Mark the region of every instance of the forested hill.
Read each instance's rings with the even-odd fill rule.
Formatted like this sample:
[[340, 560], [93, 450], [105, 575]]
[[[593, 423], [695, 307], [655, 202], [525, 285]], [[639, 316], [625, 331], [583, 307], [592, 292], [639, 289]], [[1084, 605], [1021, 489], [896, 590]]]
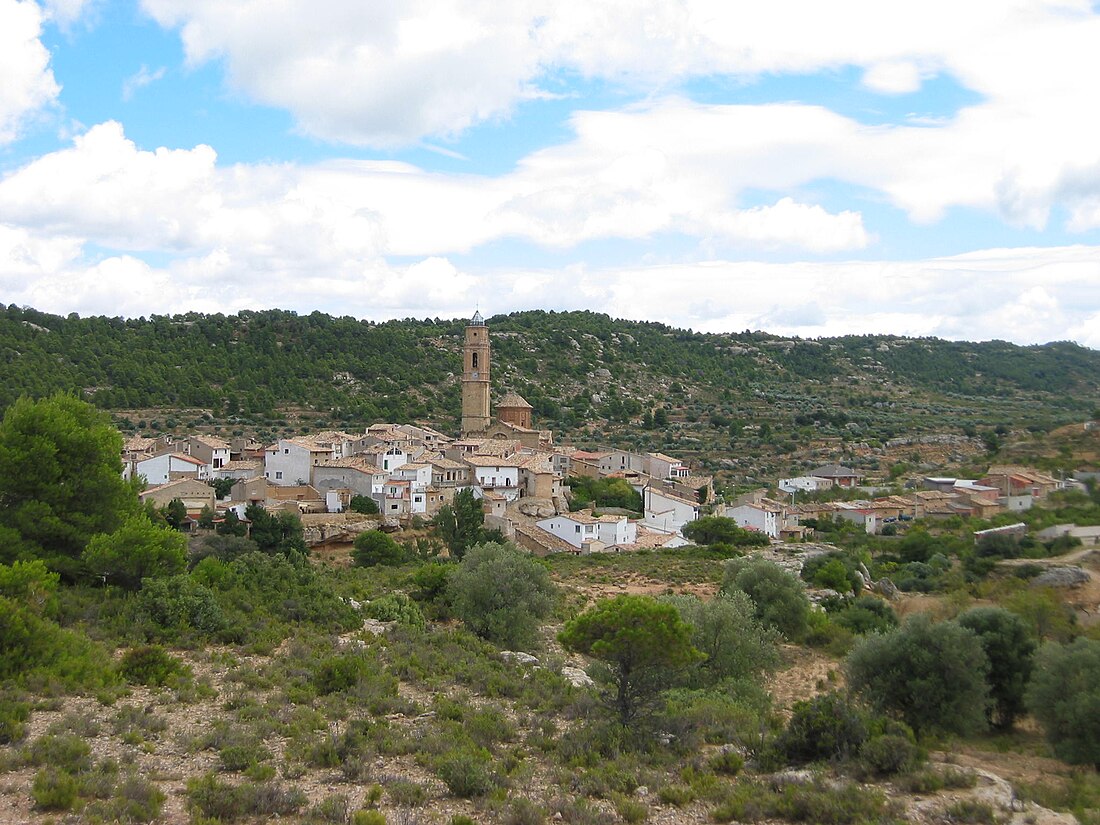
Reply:
[[[1010, 401], [1066, 421], [1094, 409], [1100, 396], [1100, 353], [1068, 342], [1026, 347], [1001, 342], [969, 343], [881, 336], [855, 336], [817, 340], [786, 339], [764, 333], [700, 334], [656, 324], [616, 320], [598, 313], [529, 311], [491, 318], [494, 393], [513, 388], [530, 400], [541, 423], [566, 430], [595, 419], [621, 424], [642, 423], [655, 408], [725, 428], [756, 407], [827, 419], [844, 406], [838, 425], [860, 420], [859, 408], [882, 409], [902, 398], [974, 400], [975, 404], [1000, 409]], [[10, 306], [0, 315], [0, 358], [5, 367], [0, 399], [5, 406], [22, 394], [41, 396], [60, 389], [75, 392], [106, 409], [181, 408], [207, 410], [214, 420], [257, 421], [289, 408], [312, 411], [332, 425], [382, 420], [428, 420], [450, 429], [457, 423], [459, 356], [465, 320], [402, 320], [376, 324], [318, 313], [302, 316], [287, 311], [245, 311], [233, 316], [192, 314], [137, 319], [62, 317]]]

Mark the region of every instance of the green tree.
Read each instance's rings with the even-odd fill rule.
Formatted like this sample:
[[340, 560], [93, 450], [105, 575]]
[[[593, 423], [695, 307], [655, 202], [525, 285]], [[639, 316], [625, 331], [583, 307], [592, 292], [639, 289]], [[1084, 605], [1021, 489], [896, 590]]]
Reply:
[[502, 646], [514, 649], [534, 645], [540, 621], [548, 615], [553, 605], [555, 590], [545, 567], [530, 556], [509, 544], [488, 543], [472, 546], [447, 580], [447, 590], [454, 614], [477, 634]]
[[234, 510], [230, 509], [225, 512], [220, 524], [217, 524], [216, 529], [218, 535], [241, 537], [246, 537], [248, 533], [248, 525], [241, 521]]
[[379, 509], [377, 504], [370, 496], [356, 495], [351, 498], [349, 505], [349, 510], [361, 514], [374, 515], [379, 513]]
[[877, 709], [896, 714], [916, 732], [941, 731], [951, 733], [969, 733], [985, 728], [989, 693], [986, 677], [989, 670], [989, 661], [977, 636], [954, 622], [933, 623], [927, 616], [917, 615], [890, 633], [866, 635], [850, 653], [845, 664], [850, 687]]
[[717, 516], [704, 516], [685, 525], [682, 531], [685, 537], [699, 544], [706, 545], [723, 544], [733, 546], [766, 546], [770, 541], [765, 534], [741, 528], [734, 519]]
[[105, 414], [73, 396], [59, 394], [37, 401], [22, 397], [8, 408], [0, 425], [0, 561], [40, 558], [50, 567], [71, 580], [80, 572], [79, 558], [92, 535], [115, 531], [126, 517], [139, 509], [134, 486], [121, 479], [121, 437]]
[[184, 571], [186, 564], [186, 538], [178, 532], [155, 525], [142, 513], [130, 517], [113, 533], [96, 535], [89, 541], [82, 558], [85, 567], [92, 576], [106, 584], [114, 584], [130, 590], [139, 590], [143, 578], [172, 575]]
[[1100, 641], [1080, 638], [1069, 644], [1047, 643], [1040, 648], [1036, 658], [1034, 674], [1026, 693], [1027, 706], [1043, 727], [1047, 738], [1059, 758], [1074, 764], [1090, 764], [1100, 770]]
[[997, 607], [975, 607], [961, 614], [955, 621], [976, 634], [990, 662], [988, 680], [992, 702], [988, 712], [988, 719], [995, 727], [1005, 729], [1012, 727], [1017, 716], [1023, 712], [1025, 691], [1031, 676], [1036, 644], [1023, 620], [1008, 610]]
[[661, 692], [689, 667], [704, 656], [691, 643], [693, 628], [682, 619], [674, 606], [646, 596], [622, 595], [598, 603], [566, 624], [558, 638], [565, 648], [600, 660], [607, 667], [602, 676], [611, 684], [612, 692], [608, 697], [622, 725], [628, 726], [654, 706]]
[[760, 624], [754, 617], [754, 605], [746, 594], [740, 592], [721, 593], [705, 602], [696, 597], [683, 595], [665, 597], [663, 601], [673, 605], [692, 628], [691, 642], [705, 657], [688, 674], [688, 681], [694, 686], [711, 686], [727, 680], [756, 680], [763, 674], [772, 670], [779, 664], [778, 643], [781, 638], [777, 632]]
[[352, 556], [355, 564], [360, 567], [385, 566], [395, 566], [400, 565], [409, 560], [409, 552], [387, 534], [379, 530], [369, 530], [359, 534], [354, 541]]
[[456, 494], [452, 504], [441, 507], [435, 518], [435, 522], [452, 558], [461, 560], [470, 547], [485, 540], [484, 519], [484, 511], [481, 501], [475, 497], [471, 488], [464, 488]]
[[804, 635], [809, 625], [810, 603], [799, 580], [773, 563], [759, 558], [732, 559], [727, 565], [721, 591], [727, 593], [740, 591], [748, 595], [754, 605], [754, 615], [762, 624], [776, 629], [789, 640], [796, 640]]
[[180, 530], [184, 521], [187, 516], [186, 508], [181, 499], [175, 498], [170, 501], [162, 510], [163, 517], [168, 526], [176, 530]]
[[214, 479], [209, 482], [210, 486], [214, 488], [216, 499], [221, 500], [230, 494], [232, 487], [237, 483], [238, 479], [230, 477], [225, 478], [218, 478]]
[[246, 518], [250, 523], [249, 537], [255, 542], [260, 551], [269, 554], [280, 554], [288, 557], [308, 555], [309, 551], [304, 539], [302, 524], [300, 518], [292, 513], [284, 511], [272, 514], [260, 505], [252, 504], [245, 509]]

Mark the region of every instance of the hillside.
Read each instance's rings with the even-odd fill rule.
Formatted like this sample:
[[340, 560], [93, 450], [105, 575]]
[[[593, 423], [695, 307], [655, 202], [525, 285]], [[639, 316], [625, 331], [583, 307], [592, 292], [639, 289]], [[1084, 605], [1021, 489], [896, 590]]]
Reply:
[[[853, 448], [931, 432], [985, 439], [988, 447], [1007, 431], [1040, 432], [1088, 417], [1100, 404], [1100, 353], [1066, 342], [1027, 347], [1001, 342], [972, 343], [884, 336], [855, 336], [815, 340], [786, 339], [760, 332], [704, 334], [586, 312], [556, 313], [532, 311], [491, 318], [494, 393], [513, 388], [533, 404], [538, 424], [579, 443], [614, 443], [675, 450], [741, 476], [772, 473], [824, 454], [856, 459]], [[337, 426], [354, 427], [380, 420], [425, 420], [447, 432], [457, 429], [459, 351], [464, 320], [402, 320], [378, 324], [315, 313], [305, 316], [275, 310], [226, 316], [194, 314], [136, 319], [61, 317], [10, 306], [0, 316], [0, 354], [7, 378], [0, 390], [0, 404], [6, 405], [22, 394], [40, 396], [59, 389], [75, 392], [112, 413], [121, 429], [167, 430], [197, 425], [270, 437], [281, 431]]]

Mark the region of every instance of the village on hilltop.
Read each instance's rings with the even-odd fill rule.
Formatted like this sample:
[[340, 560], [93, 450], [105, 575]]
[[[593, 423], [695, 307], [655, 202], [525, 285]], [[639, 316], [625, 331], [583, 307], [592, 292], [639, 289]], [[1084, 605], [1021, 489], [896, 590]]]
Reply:
[[[555, 443], [552, 431], [535, 428], [530, 403], [508, 390], [493, 406], [490, 399], [492, 358], [489, 329], [479, 312], [464, 329], [460, 437], [451, 437], [424, 424], [377, 423], [358, 434], [334, 431], [282, 438], [266, 446], [243, 436], [228, 441], [208, 434], [128, 438], [123, 451], [124, 476], [143, 478], [148, 486], [140, 497], [161, 508], [178, 499], [187, 511], [183, 529], [194, 529], [203, 518], [223, 519], [230, 511], [243, 522], [250, 504], [301, 515], [346, 513], [356, 496], [371, 499], [386, 525], [431, 519], [462, 490], [469, 489], [483, 504], [486, 526], [535, 554], [613, 552], [674, 547], [690, 544], [682, 528], [703, 515], [724, 516], [775, 541], [807, 539], [820, 519], [845, 520], [872, 534], [895, 531], [899, 522], [965, 516], [987, 519], [1000, 513], [1026, 510], [1052, 492], [1082, 481], [1062, 480], [1027, 467], [994, 465], [979, 479], [925, 477], [916, 491], [857, 500], [807, 501], [808, 495], [836, 488], [858, 489], [864, 479], [860, 471], [830, 463], [797, 477], [778, 479], [773, 497], [765, 487], [723, 502], [717, 500], [712, 477], [695, 474], [685, 462], [658, 452], [635, 453], [620, 449], [586, 450]], [[570, 511], [567, 478], [622, 479], [642, 498], [643, 518], [609, 508]], [[314, 518], [306, 536], [312, 544], [347, 536], [339, 523]], [[1062, 531], [1090, 544], [1100, 542], [1100, 529], [1066, 525]], [[994, 530], [1010, 532], [1024, 528], [1012, 523]]]

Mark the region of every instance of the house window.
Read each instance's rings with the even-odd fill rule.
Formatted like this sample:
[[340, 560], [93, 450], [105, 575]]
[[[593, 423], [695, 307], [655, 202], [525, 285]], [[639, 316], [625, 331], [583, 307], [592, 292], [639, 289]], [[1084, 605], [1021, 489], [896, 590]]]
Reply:
[[283, 453], [285, 454], [283, 455], [288, 455], [290, 451], [289, 448], [284, 448]]
[[580, 531], [581, 533], [581, 527], [580, 525], [576, 525], [575, 528], [575, 532], [579, 533]]
[[283, 474], [281, 471], [277, 471], [276, 474], [276, 479], [281, 479], [283, 478]]
[[398, 505], [396, 504], [391, 504], [390, 509], [392, 510], [396, 510], [398, 509]]

